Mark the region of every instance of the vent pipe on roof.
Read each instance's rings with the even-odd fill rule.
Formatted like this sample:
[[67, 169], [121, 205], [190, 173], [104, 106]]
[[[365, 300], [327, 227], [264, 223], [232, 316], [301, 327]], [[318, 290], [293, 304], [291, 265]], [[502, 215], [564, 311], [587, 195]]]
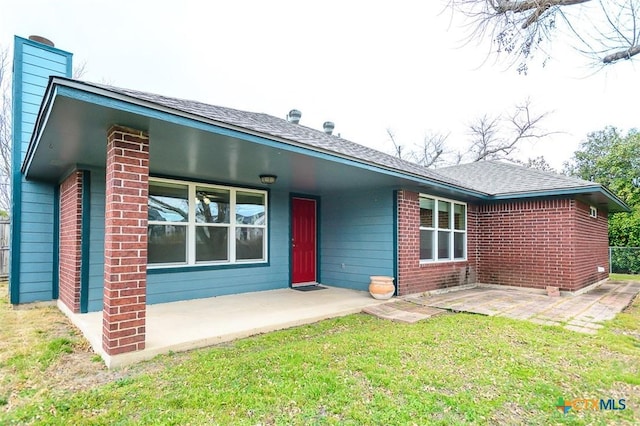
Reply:
[[298, 109], [293, 109], [288, 113], [287, 117], [287, 121], [288, 121], [294, 124], [299, 124], [301, 117], [301, 113]]
[[330, 121], [327, 121], [323, 123], [323, 128], [325, 133], [329, 135], [332, 135], [332, 133], [335, 127], [335, 125], [334, 123]]
[[28, 39], [46, 45], [53, 47], [55, 47], [54, 43], [48, 39], [44, 37], [36, 35], [32, 35], [28, 37]]

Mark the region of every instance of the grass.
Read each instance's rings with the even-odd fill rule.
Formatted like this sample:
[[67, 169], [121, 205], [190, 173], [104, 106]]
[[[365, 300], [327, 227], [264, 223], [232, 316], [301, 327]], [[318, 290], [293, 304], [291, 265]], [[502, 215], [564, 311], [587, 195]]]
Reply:
[[609, 280], [620, 281], [640, 281], [640, 275], [624, 274], [610, 274], [609, 278], [611, 279]]
[[[511, 319], [462, 314], [441, 315], [412, 325], [395, 323], [359, 314], [241, 340], [234, 343], [181, 354], [166, 355], [139, 365], [136, 369], [108, 372], [78, 343], [83, 341], [69, 326], [52, 337], [41, 323], [41, 333], [20, 332], [26, 336], [5, 345], [6, 322], [26, 328], [14, 315], [46, 316], [50, 322], [66, 320], [51, 307], [13, 312], [4, 301], [0, 308], [2, 355], [0, 366], [6, 410], [0, 412], [0, 424], [361, 424], [640, 424], [640, 298], [632, 306], [607, 324], [597, 335], [584, 335], [556, 327], [546, 327]], [[101, 379], [79, 389], [66, 386], [64, 379], [53, 385], [37, 377], [49, 375], [77, 353], [84, 353], [90, 369], [81, 374]], [[626, 398], [627, 409], [620, 411], [580, 411], [565, 416], [555, 409], [557, 398]], [[30, 349], [13, 347], [19, 341], [33, 345]]]

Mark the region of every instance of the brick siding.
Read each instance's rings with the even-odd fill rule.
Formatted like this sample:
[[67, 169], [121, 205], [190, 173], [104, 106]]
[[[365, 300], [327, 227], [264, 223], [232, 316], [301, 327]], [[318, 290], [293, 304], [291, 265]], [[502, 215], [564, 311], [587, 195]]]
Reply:
[[[505, 202], [486, 205], [467, 205], [467, 261], [419, 263], [420, 223], [419, 194], [404, 190], [398, 192], [398, 294], [402, 295], [445, 288], [474, 282], [543, 289], [547, 286], [555, 286], [565, 291], [574, 291], [604, 279], [608, 276], [608, 244], [606, 211], [599, 210], [597, 218], [590, 218], [588, 205], [574, 199], [553, 199]], [[605, 272], [597, 272], [597, 266], [603, 267]]]
[[147, 210], [148, 190], [149, 144], [148, 136], [140, 131], [114, 126], [108, 132], [107, 147], [105, 234], [104, 296], [103, 325], [103, 348], [110, 355], [145, 349], [147, 241]]
[[419, 230], [420, 220], [419, 193], [403, 190], [398, 192], [398, 266], [397, 289], [398, 295], [417, 293], [472, 283], [476, 282], [475, 273], [476, 231], [475, 208], [469, 204], [467, 215], [467, 232], [468, 236], [467, 257], [466, 261], [420, 263], [420, 234]]
[[[590, 217], [590, 206], [581, 202], [576, 202], [575, 207], [574, 221], [575, 225], [575, 233], [573, 241], [575, 252], [574, 277], [571, 290], [576, 290], [607, 278], [609, 270], [608, 225], [608, 219], [607, 212], [602, 210], [598, 210], [597, 218]], [[597, 272], [598, 265], [604, 268], [604, 272]]]
[[[518, 201], [478, 206], [478, 281], [484, 283], [536, 288], [542, 289], [548, 286], [555, 286], [565, 291], [574, 291], [606, 278], [608, 274], [608, 245], [606, 212], [601, 211], [597, 219], [589, 218], [589, 205], [572, 199], [550, 199], [531, 201]], [[605, 272], [597, 273], [597, 266], [605, 267]]]
[[573, 257], [572, 236], [575, 232], [573, 220], [574, 210], [574, 201], [567, 199], [552, 200], [518, 201], [479, 206], [478, 211], [479, 234], [478, 239], [478, 279], [480, 283], [495, 284], [544, 289], [547, 285], [565, 288], [573, 278]]
[[80, 313], [81, 260], [82, 231], [82, 182], [83, 172], [75, 171], [63, 181], [60, 187], [60, 219], [59, 248], [59, 300], [63, 303], [74, 313]]

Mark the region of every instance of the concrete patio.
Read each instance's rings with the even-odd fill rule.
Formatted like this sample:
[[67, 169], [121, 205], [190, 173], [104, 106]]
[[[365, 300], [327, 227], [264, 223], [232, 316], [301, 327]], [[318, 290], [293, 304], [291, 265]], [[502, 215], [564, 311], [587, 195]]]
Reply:
[[575, 331], [594, 334], [602, 326], [602, 322], [612, 319], [627, 306], [640, 291], [640, 282], [623, 282], [609, 281], [581, 295], [564, 295], [560, 297], [551, 297], [543, 294], [511, 288], [505, 289], [478, 286], [473, 288], [435, 295], [415, 295], [404, 299], [427, 307], [495, 316], [501, 316], [517, 319], [521, 319], [545, 325], [557, 325]]
[[147, 305], [146, 320], [146, 344], [144, 350], [110, 357], [102, 350], [102, 330], [103, 320], [101, 311], [83, 314], [72, 314], [62, 302], [58, 304], [60, 308], [82, 332], [89, 341], [95, 352], [101, 355], [108, 367], [117, 367], [152, 358], [163, 353], [182, 351], [209, 346], [253, 335], [315, 322], [325, 319], [361, 312], [365, 307], [386, 302], [373, 299], [368, 292], [357, 291], [327, 286], [325, 289], [305, 292], [289, 289], [283, 289], [151, 305]]

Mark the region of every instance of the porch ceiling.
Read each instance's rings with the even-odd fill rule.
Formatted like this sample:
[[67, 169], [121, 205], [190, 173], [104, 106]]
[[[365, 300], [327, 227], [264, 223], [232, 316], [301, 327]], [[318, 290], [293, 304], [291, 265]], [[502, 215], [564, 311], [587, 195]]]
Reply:
[[115, 124], [149, 132], [150, 141], [150, 173], [154, 175], [261, 187], [259, 174], [275, 174], [278, 178], [272, 188], [294, 192], [318, 194], [337, 191], [362, 190], [369, 188], [412, 188], [461, 198], [459, 191], [369, 164], [257, 136], [197, 122], [187, 125], [177, 116], [173, 121], [168, 113], [158, 118], [144, 110], [134, 111], [85, 99], [53, 94], [48, 114], [43, 114], [37, 144], [33, 144], [33, 152], [24, 168], [29, 179], [59, 182], [74, 168], [104, 168], [106, 160], [106, 132]]

